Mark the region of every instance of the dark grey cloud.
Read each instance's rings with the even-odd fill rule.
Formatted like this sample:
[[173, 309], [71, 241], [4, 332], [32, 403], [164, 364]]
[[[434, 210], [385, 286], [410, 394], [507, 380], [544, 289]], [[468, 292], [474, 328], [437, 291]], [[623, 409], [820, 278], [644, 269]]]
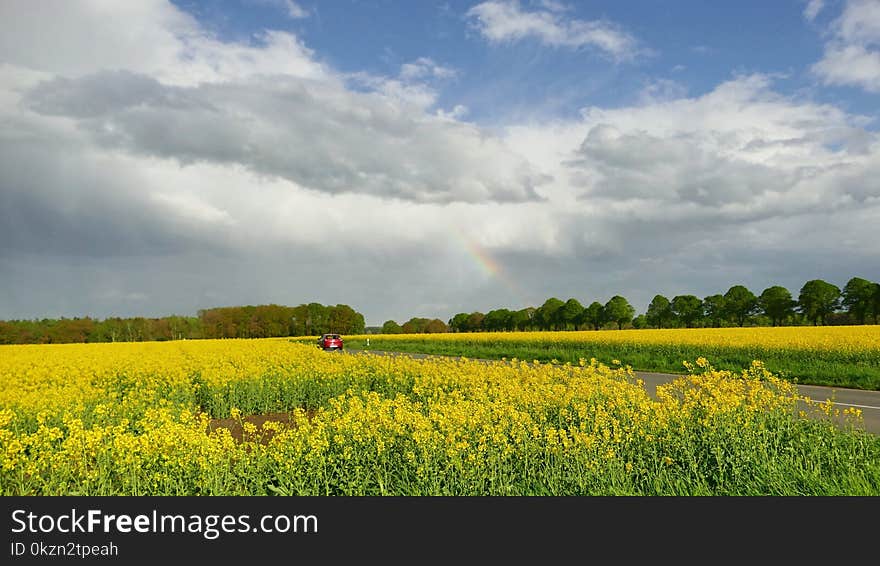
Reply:
[[596, 179], [584, 197], [603, 196], [617, 199], [640, 198], [669, 202], [684, 201], [706, 206], [719, 206], [727, 203], [746, 202], [762, 192], [778, 190], [792, 183], [789, 173], [760, 164], [713, 152], [711, 141], [692, 133], [677, 133], [663, 137], [640, 131], [621, 132], [611, 125], [601, 124], [591, 128], [578, 152], [579, 158], [571, 164], [589, 169]]
[[54, 256], [85, 257], [146, 256], [178, 253], [195, 245], [220, 253], [226, 242], [221, 231], [212, 226], [181, 222], [158, 205], [127, 167], [130, 163], [97, 158], [72, 144], [11, 141], [0, 137], [0, 256], [43, 254]]

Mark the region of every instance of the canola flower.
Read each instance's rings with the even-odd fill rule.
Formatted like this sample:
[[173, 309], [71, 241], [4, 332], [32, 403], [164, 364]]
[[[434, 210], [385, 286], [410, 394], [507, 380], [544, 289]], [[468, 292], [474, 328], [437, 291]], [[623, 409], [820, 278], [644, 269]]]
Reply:
[[[828, 419], [803, 419], [796, 386], [770, 373], [760, 361], [739, 372], [715, 370], [707, 358], [696, 358], [689, 374], [659, 389], [653, 400], [627, 365], [608, 366], [583, 357], [577, 363], [537, 364], [515, 359], [490, 363], [459, 359], [330, 354], [286, 339], [185, 341], [148, 343], [0, 346], [0, 490], [5, 495], [263, 495], [601, 495], [880, 494], [880, 439], [859, 429], [859, 414], [847, 413], [848, 428], [836, 425], [831, 405], [811, 404]], [[289, 422], [266, 422], [261, 436], [246, 416], [280, 412], [290, 415]], [[212, 426], [219, 417], [241, 422], [245, 436], [235, 439], [229, 428]]]
[[[704, 356], [712, 360], [715, 367], [736, 371], [748, 366], [753, 359], [761, 360], [777, 374], [804, 384], [828, 385], [880, 391], [880, 325], [856, 326], [752, 327], [538, 332], [497, 332], [369, 335], [371, 350], [411, 351], [492, 358], [511, 357], [575, 362], [578, 357], [594, 357], [612, 365], [629, 364], [641, 370], [680, 372], [682, 361]], [[347, 344], [353, 348], [364, 348], [367, 336], [346, 336]]]
[[[573, 344], [597, 341], [608, 343], [631, 343], [685, 345], [710, 348], [715, 346], [776, 348], [790, 350], [851, 352], [869, 352], [880, 353], [880, 325], [849, 325], [842, 326], [754, 327], [746, 327], [653, 329], [559, 331], [495, 332], [417, 334], [385, 334], [369, 336], [373, 342], [386, 342], [419, 340], [439, 342], [503, 343], [507, 342]], [[345, 337], [349, 339], [364, 339], [367, 335]]]

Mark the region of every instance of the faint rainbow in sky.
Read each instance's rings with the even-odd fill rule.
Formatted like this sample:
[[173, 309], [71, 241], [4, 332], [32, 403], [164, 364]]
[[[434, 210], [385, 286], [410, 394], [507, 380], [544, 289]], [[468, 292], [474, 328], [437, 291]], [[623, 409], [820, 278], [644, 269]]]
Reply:
[[508, 308], [514, 310], [528, 306], [532, 306], [527, 299], [527, 295], [517, 282], [508, 274], [504, 267], [491, 256], [483, 247], [456, 228], [453, 232], [462, 248], [475, 265], [479, 268], [481, 272], [489, 278], [495, 279], [508, 289], [519, 302], [519, 306], [515, 305], [504, 305], [496, 308]]

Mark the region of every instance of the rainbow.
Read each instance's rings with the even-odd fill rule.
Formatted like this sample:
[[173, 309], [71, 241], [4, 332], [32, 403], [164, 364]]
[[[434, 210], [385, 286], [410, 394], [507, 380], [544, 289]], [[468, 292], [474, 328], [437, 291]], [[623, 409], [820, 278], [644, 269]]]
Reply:
[[466, 254], [486, 277], [497, 281], [504, 285], [517, 300], [521, 306], [512, 305], [498, 308], [508, 308], [514, 310], [528, 306], [537, 306], [530, 303], [527, 298], [527, 294], [522, 288], [507, 272], [502, 265], [491, 256], [482, 246], [459, 230], [455, 230], [454, 233]]

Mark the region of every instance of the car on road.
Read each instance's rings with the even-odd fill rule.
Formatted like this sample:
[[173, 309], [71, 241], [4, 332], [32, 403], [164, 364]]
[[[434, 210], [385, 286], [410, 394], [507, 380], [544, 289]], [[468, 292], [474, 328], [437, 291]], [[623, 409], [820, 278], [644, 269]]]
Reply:
[[343, 351], [343, 339], [339, 334], [333, 333], [326, 333], [321, 335], [318, 341], [320, 347], [325, 351]]

